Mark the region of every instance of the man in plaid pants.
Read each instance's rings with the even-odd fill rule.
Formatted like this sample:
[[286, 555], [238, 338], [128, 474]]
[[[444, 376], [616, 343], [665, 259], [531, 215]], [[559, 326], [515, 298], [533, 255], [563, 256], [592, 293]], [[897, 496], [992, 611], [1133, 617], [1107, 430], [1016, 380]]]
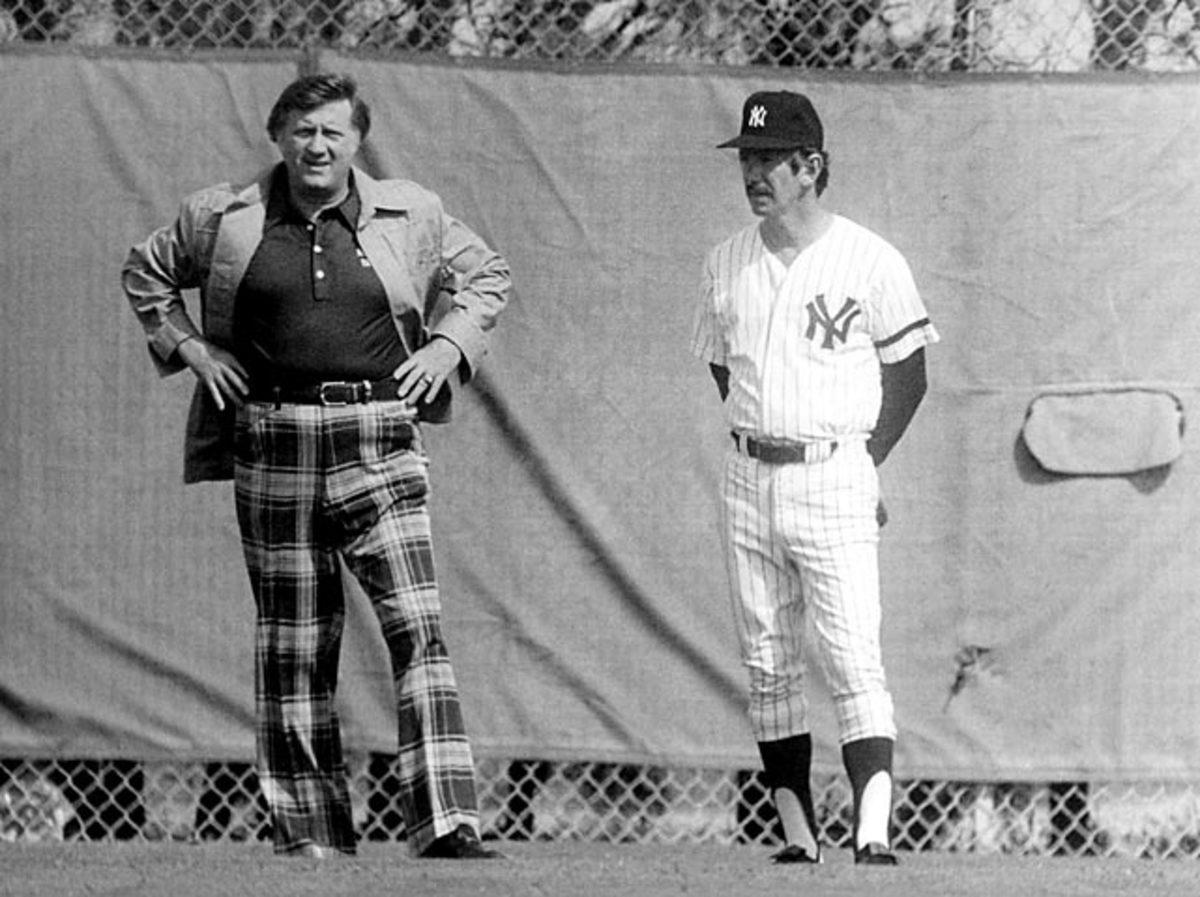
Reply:
[[[188, 424], [185, 482], [232, 478], [245, 558], [257, 606], [256, 655], [257, 750], [260, 778], [271, 809], [275, 851], [316, 857], [356, 851], [347, 778], [334, 703], [345, 606], [339, 558], [370, 598], [389, 649], [397, 695], [400, 799], [410, 846], [422, 857], [483, 858], [498, 856], [480, 844], [473, 758], [464, 728], [455, 679], [442, 636], [427, 503], [428, 467], [420, 426], [448, 419], [451, 376], [472, 377], [511, 286], [507, 264], [478, 236], [444, 211], [438, 196], [407, 180], [375, 180], [353, 164], [371, 123], [369, 110], [349, 77], [319, 74], [298, 79], [282, 92], [266, 125], [283, 161], [246, 187], [214, 186], [186, 198], [177, 220], [132, 249], [123, 270], [123, 286], [147, 334], [153, 361], [164, 376], [190, 367], [198, 379]], [[201, 327], [194, 324], [181, 297], [188, 287], [201, 290]]]

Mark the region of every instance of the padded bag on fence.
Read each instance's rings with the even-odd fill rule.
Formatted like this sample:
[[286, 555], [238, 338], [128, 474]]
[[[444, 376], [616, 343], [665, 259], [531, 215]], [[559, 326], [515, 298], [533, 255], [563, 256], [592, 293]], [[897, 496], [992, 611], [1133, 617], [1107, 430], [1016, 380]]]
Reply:
[[1031, 403], [1022, 432], [1030, 452], [1045, 470], [1064, 475], [1127, 475], [1167, 465], [1176, 460], [1182, 452], [1183, 416], [1181, 402], [1172, 394], [1161, 390], [1120, 388], [1105, 390], [1052, 393], [1039, 396]]

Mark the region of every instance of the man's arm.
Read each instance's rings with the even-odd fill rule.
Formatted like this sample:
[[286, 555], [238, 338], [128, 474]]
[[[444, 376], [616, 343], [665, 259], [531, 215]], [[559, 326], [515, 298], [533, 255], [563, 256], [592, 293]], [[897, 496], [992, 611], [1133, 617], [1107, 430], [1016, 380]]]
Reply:
[[130, 250], [121, 271], [122, 287], [145, 332], [152, 359], [161, 375], [168, 375], [184, 369], [184, 361], [175, 353], [183, 341], [198, 336], [200, 331], [187, 312], [182, 296], [183, 290], [200, 286], [200, 276], [188, 247], [190, 235], [185, 207], [178, 220], [172, 225], [157, 229], [145, 240]]
[[487, 336], [507, 302], [512, 283], [508, 263], [463, 223], [439, 211], [441, 224], [443, 276], [447, 282], [444, 294], [450, 299], [450, 308], [431, 328], [429, 341], [401, 364], [392, 375], [399, 381], [399, 396], [408, 401], [433, 401], [452, 374], [457, 370], [462, 383], [471, 380], [487, 347]]
[[876, 425], [867, 443], [867, 448], [876, 466], [881, 465], [904, 434], [926, 392], [927, 384], [924, 349], [920, 348], [898, 363], [881, 365], [882, 379], [882, 398], [880, 414]]
[[511, 275], [506, 260], [468, 227], [450, 216], [442, 215], [442, 259], [445, 275], [450, 282], [450, 310], [432, 326], [431, 335], [448, 340], [461, 352], [462, 378], [470, 380], [486, 350], [486, 337], [507, 304], [511, 287]]
[[194, 196], [185, 200], [179, 216], [174, 224], [159, 229], [130, 250], [121, 272], [124, 291], [146, 334], [151, 356], [160, 374], [169, 375], [189, 367], [212, 396], [217, 407], [223, 410], [227, 399], [238, 405], [248, 390], [246, 371], [229, 352], [206, 341], [188, 313], [182, 297], [183, 290], [201, 286], [203, 264], [197, 262], [197, 256], [209, 251], [198, 235], [194, 220], [200, 215], [199, 200]]

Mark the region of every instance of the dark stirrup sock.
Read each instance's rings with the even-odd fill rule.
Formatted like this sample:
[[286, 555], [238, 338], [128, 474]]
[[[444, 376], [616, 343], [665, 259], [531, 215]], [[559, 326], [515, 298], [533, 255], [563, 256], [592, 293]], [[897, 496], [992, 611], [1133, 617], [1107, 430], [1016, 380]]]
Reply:
[[[803, 813], [805, 823], [814, 845], [819, 845], [817, 824], [810, 782], [810, 775], [812, 755], [812, 737], [808, 733], [770, 742], [758, 742], [758, 748], [764, 767], [764, 783], [775, 801], [775, 791], [786, 790], [794, 794]], [[781, 813], [784, 824], [785, 839], [790, 843], [796, 843], [799, 833], [789, 829], [796, 826], [795, 822], [789, 827], [786, 817]], [[776, 801], [777, 812], [780, 807]]]
[[891, 776], [894, 748], [894, 741], [890, 738], [872, 737], [845, 743], [842, 748], [843, 762], [850, 781], [853, 798], [853, 833], [857, 843], [857, 839], [864, 792], [870, 779], [878, 773], [883, 772]]

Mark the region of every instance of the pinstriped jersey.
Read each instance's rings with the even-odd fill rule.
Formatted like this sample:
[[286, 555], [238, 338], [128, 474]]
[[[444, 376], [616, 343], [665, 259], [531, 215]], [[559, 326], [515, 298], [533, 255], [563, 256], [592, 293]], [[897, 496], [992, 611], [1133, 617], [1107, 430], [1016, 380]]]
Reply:
[[748, 226], [711, 250], [706, 259], [692, 339], [692, 351], [700, 359], [730, 369], [729, 390], [725, 406], [730, 429], [768, 439], [803, 441], [868, 436], [877, 421], [881, 399], [880, 363], [895, 363], [938, 339], [904, 257], [881, 236], [837, 214], [827, 231], [786, 266], [765, 247], [757, 223]]

